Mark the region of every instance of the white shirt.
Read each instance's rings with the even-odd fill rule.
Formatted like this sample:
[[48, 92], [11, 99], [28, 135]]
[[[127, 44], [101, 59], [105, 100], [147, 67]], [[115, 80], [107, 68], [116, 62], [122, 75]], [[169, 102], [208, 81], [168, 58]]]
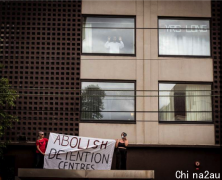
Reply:
[[105, 44], [105, 46], [108, 50], [109, 47], [109, 52], [112, 53], [119, 53], [119, 50], [123, 48], [124, 46], [124, 44], [121, 40], [119, 44], [119, 42], [109, 42], [108, 40]]

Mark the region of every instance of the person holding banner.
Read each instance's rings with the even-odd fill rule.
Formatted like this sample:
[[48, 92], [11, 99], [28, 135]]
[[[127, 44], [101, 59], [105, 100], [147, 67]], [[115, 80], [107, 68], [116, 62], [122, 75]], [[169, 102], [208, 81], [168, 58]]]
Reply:
[[126, 148], [128, 145], [128, 140], [126, 138], [127, 134], [124, 132], [122, 132], [121, 134], [121, 138], [123, 139], [118, 139], [117, 138], [115, 147], [117, 148], [116, 161], [116, 167], [117, 169], [126, 170], [126, 166], [127, 154], [127, 148]]
[[113, 154], [115, 148], [116, 140], [112, 139], [105, 139], [86, 137], [54, 133], [50, 132], [49, 137], [47, 148], [45, 152], [44, 161], [44, 169], [61, 169], [84, 170], [111, 170]]
[[38, 135], [38, 140], [36, 142], [36, 148], [37, 146], [36, 153], [36, 168], [43, 168], [44, 161], [44, 157], [46, 149], [46, 144], [48, 141], [48, 139], [46, 138], [44, 138], [44, 132], [40, 131]]

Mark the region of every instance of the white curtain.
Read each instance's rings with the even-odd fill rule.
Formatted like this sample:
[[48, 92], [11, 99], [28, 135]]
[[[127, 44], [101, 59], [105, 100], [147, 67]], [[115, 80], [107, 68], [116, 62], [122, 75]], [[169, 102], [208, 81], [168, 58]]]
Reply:
[[[212, 111], [211, 96], [211, 91], [206, 91], [207, 90], [211, 90], [211, 86], [209, 85], [187, 85], [186, 88], [186, 111]], [[186, 119], [188, 121], [211, 121], [212, 119], [212, 112], [187, 112]], [[208, 95], [206, 96], [200, 96], [202, 95]], [[194, 91], [189, 91], [189, 90], [193, 90]], [[200, 90], [204, 90], [204, 91], [200, 91]], [[193, 96], [191, 97], [188, 96]]]
[[[174, 91], [171, 91], [169, 94], [170, 97], [169, 98], [167, 97], [163, 97], [162, 96], [161, 101], [169, 101], [168, 105], [167, 105], [160, 109], [162, 110], [159, 111], [163, 111], [165, 112], [161, 112], [160, 117], [161, 115], [161, 120], [166, 121], [173, 121], [175, 120], [174, 105], [174, 99], [173, 94], [174, 96]], [[170, 111], [172, 112], [169, 112]]]
[[197, 55], [206, 56], [210, 55], [210, 49], [209, 34], [209, 30], [207, 34], [207, 32], [202, 32], [202, 34], [195, 32], [191, 33], [187, 32], [167, 32], [167, 30], [161, 30], [163, 29], [159, 30], [159, 50], [160, 55]]
[[82, 31], [83, 35], [83, 42], [82, 40], [83, 46], [82, 45], [83, 49], [82, 52], [85, 53], [92, 53], [92, 28], [91, 28], [92, 26], [93, 25], [88, 23], [86, 27], [87, 27], [86, 29], [84, 24], [83, 27], [83, 33]]

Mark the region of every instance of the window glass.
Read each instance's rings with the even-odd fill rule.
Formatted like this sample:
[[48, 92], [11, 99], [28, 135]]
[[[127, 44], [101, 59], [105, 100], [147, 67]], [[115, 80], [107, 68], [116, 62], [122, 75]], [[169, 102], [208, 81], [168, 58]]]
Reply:
[[135, 29], [134, 31], [135, 25], [135, 19], [133, 18], [99, 17], [84, 17], [83, 21], [82, 44], [82, 52], [85, 53], [94, 53], [121, 54], [135, 54], [135, 44], [134, 39]]
[[209, 20], [185, 20], [165, 19], [159, 19], [159, 55], [177, 55], [200, 56], [209, 56], [211, 55], [210, 50], [210, 24]]
[[[135, 116], [134, 112], [135, 110], [134, 106], [135, 104], [134, 87], [134, 83], [101, 82], [82, 82], [81, 101], [81, 120], [135, 120]], [[120, 91], [122, 90], [131, 90], [129, 91]], [[125, 112], [117, 112], [119, 111], [127, 111]], [[88, 111], [94, 111], [92, 112], [86, 112]]]
[[211, 85], [195, 84], [180, 84], [160, 83], [159, 86], [159, 120], [162, 121], [212, 121], [212, 112], [211, 91]]

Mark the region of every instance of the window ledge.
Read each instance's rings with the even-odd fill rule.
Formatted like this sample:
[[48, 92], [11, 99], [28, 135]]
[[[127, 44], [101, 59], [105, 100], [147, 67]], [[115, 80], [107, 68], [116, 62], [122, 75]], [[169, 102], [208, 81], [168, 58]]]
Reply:
[[177, 57], [182, 58], [207, 58], [211, 59], [213, 57], [211, 56], [195, 56], [189, 55], [191, 56], [187, 55], [158, 55], [158, 57], [172, 57], [179, 58]]
[[203, 121], [159, 121], [160, 124], [214, 124], [214, 122], [213, 121], [209, 122]]
[[80, 123], [96, 123], [111, 124], [136, 124], [136, 122], [134, 119], [133, 121], [131, 120], [132, 121], [128, 120], [124, 120], [126, 121], [120, 120], [80, 120]]
[[109, 54], [103, 53], [105, 54], [101, 53], [102, 54], [98, 53], [82, 53], [81, 56], [108, 56], [108, 57], [112, 56], [117, 57], [117, 56], [132, 57], [136, 57], [136, 54], [117, 54], [111, 53], [113, 54]]
[[60, 178], [64, 178], [71, 179], [76, 178], [81, 179], [79, 178], [85, 179], [85, 178], [110, 179], [154, 179], [154, 170], [82, 170], [52, 169], [25, 169], [19, 168], [18, 171], [18, 177], [21, 178], [33, 178], [38, 179], [47, 178], [51, 178], [55, 179]]

